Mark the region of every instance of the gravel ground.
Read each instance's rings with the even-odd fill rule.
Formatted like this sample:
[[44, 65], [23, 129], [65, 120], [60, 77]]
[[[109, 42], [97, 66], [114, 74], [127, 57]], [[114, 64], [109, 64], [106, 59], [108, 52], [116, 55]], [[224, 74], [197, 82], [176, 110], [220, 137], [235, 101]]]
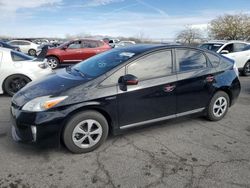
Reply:
[[33, 146], [13, 142], [10, 135], [9, 109], [10, 98], [5, 96], [0, 96], [0, 187], [21, 187], [25, 188], [32, 187], [50, 188], [63, 187], [179, 187], [205, 187], [209, 188], [214, 187], [250, 187], [250, 77], [241, 77], [242, 89], [240, 97], [224, 119], [218, 122], [211, 122], [199, 117], [193, 118], [187, 117], [156, 124], [145, 128], [134, 130], [119, 136], [110, 136], [106, 143], [94, 152], [86, 154], [76, 155], [70, 153], [64, 148], [57, 148], [39, 149]]

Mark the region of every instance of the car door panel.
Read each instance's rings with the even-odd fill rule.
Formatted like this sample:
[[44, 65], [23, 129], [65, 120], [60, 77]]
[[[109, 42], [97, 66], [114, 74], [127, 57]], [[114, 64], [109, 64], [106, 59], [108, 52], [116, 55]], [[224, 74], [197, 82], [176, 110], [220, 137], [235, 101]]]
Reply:
[[203, 108], [207, 106], [210, 99], [211, 95], [214, 91], [213, 82], [214, 84], [214, 74], [215, 70], [207, 69], [204, 70], [192, 71], [184, 73], [178, 73], [177, 76], [178, 82], [176, 86], [177, 104], [177, 113], [180, 113], [197, 109]]
[[128, 86], [128, 90], [124, 92], [118, 89], [118, 101], [119, 109], [118, 107], [119, 117], [119, 123], [121, 127], [124, 126], [135, 123], [168, 116], [175, 115], [176, 109], [176, 96], [175, 89], [168, 91], [170, 89], [166, 89], [170, 86], [175, 86], [177, 78], [176, 75], [173, 75], [165, 77], [152, 79], [139, 82], [137, 86]]
[[184, 49], [180, 48], [175, 50], [176, 60], [177, 72], [178, 70], [177, 77], [176, 93], [177, 97], [177, 113], [181, 113], [198, 109], [206, 107], [210, 98], [211, 94], [213, 91], [214, 75], [215, 69], [211, 68], [211, 64], [209, 62], [207, 58], [201, 51], [192, 49]]

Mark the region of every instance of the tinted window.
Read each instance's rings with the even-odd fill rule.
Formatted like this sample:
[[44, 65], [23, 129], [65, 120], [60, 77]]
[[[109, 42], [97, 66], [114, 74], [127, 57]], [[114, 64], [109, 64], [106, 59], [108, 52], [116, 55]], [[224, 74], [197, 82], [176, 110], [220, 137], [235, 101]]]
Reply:
[[124, 67], [120, 69], [114, 73], [102, 82], [102, 85], [108, 86], [109, 85], [113, 85], [118, 83], [118, 79], [125, 74], [125, 67]]
[[220, 62], [220, 58], [215, 55], [208, 53], [206, 53], [207, 56], [209, 60], [213, 67], [217, 67], [218, 66]]
[[81, 48], [81, 41], [75, 41], [70, 44], [68, 46], [69, 49], [76, 49]]
[[126, 61], [131, 58], [135, 55], [135, 53], [122, 51], [120, 50], [111, 50], [113, 51], [108, 51], [92, 57], [80, 63], [73, 66], [73, 69], [78, 69], [84, 74], [90, 77], [97, 77], [103, 74], [112, 69], [118, 65]]
[[247, 45], [248, 44], [240, 43], [234, 43], [234, 52], [238, 52], [243, 50]]
[[168, 75], [172, 73], [172, 54], [170, 50], [166, 51], [163, 51], [151, 54], [141, 58], [138, 60], [137, 60], [128, 66], [128, 74], [131, 74], [137, 77], [138, 77], [139, 80], [148, 79]]
[[176, 60], [179, 67], [179, 71], [187, 71], [200, 69], [208, 67], [207, 66], [206, 58], [200, 51], [192, 50], [177, 49], [176, 52]]
[[31, 60], [34, 58], [29, 56], [28, 56], [22, 53], [11, 51], [11, 56], [13, 61], [22, 61]]
[[100, 47], [104, 45], [103, 42], [99, 41], [98, 42], [98, 46]]
[[245, 47], [242, 51], [250, 50], [250, 45], [249, 45]]
[[21, 45], [30, 45], [30, 43], [28, 42], [23, 41], [19, 41], [18, 44]]
[[98, 43], [95, 41], [83, 41], [83, 47], [86, 48], [97, 48], [98, 47]]
[[213, 43], [209, 44], [203, 44], [199, 47], [201, 48], [209, 50], [216, 52], [221, 48], [223, 44], [216, 44], [218, 43], [212, 44]]
[[225, 50], [229, 52], [230, 53], [232, 53], [234, 51], [234, 47], [233, 44], [229, 44], [225, 46], [221, 51]]
[[10, 42], [10, 44], [15, 45], [19, 45], [19, 42], [15, 41], [11, 41], [13, 42]]

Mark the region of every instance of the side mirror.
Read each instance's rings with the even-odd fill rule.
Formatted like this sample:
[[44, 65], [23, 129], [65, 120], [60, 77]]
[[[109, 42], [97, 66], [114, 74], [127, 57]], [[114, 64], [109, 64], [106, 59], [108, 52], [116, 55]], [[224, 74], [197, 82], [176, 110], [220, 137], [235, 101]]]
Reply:
[[127, 91], [127, 86], [130, 85], [137, 85], [138, 83], [138, 78], [135, 76], [130, 74], [126, 74], [128, 75], [121, 76], [118, 81], [120, 88], [122, 91]]
[[219, 53], [222, 54], [229, 54], [229, 51], [227, 50], [223, 50]]

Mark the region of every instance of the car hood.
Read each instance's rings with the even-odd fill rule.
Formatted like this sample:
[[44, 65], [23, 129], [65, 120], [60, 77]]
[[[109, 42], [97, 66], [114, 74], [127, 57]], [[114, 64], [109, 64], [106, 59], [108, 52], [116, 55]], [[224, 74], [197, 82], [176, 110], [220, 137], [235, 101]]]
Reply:
[[29, 101], [35, 98], [43, 96], [60, 96], [68, 92], [69, 89], [74, 88], [80, 86], [84, 88], [83, 84], [87, 83], [92, 79], [86, 78], [84, 78], [80, 76], [71, 74], [66, 71], [66, 69], [64, 69], [53, 73], [41, 79], [31, 82], [28, 84], [26, 86], [13, 96], [12, 101], [16, 105], [20, 107], [27, 103]]

